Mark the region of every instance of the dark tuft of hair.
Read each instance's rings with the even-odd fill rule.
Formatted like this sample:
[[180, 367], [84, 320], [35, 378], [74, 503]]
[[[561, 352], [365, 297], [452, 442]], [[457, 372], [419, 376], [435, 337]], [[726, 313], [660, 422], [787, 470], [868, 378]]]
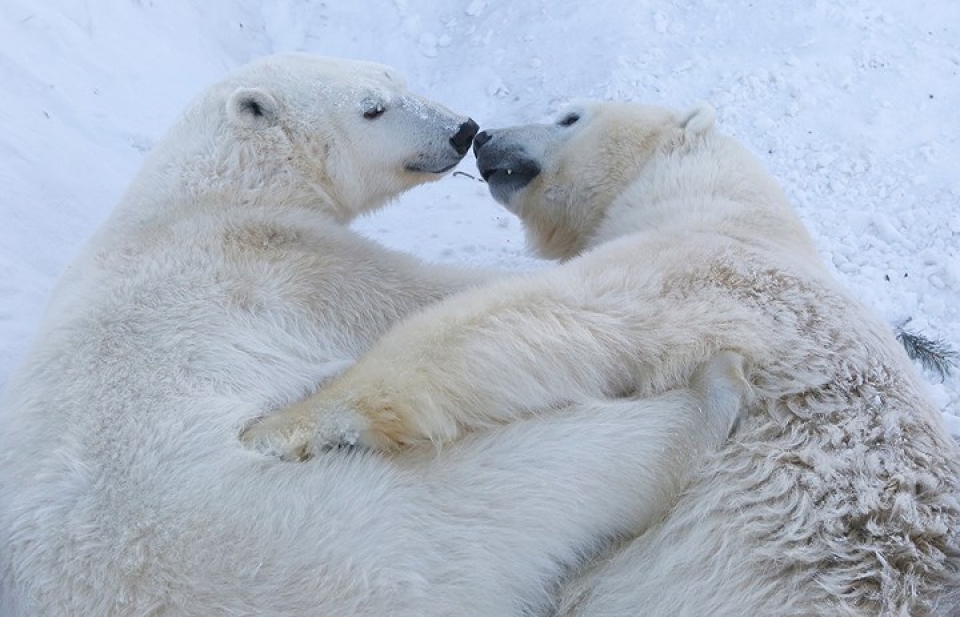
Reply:
[[949, 376], [960, 360], [960, 354], [945, 341], [941, 339], [933, 339], [919, 332], [906, 329], [912, 318], [908, 318], [896, 326], [896, 337], [904, 347], [909, 357], [913, 360], [918, 362], [926, 369], [938, 374], [942, 380]]

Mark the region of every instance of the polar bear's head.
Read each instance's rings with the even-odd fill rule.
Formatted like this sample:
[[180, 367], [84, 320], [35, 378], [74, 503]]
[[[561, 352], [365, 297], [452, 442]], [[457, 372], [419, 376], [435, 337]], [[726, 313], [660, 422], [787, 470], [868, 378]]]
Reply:
[[190, 110], [170, 140], [190, 143], [198, 144], [194, 149], [206, 154], [213, 139], [215, 154], [194, 155], [203, 169], [194, 171], [194, 183], [212, 182], [203, 178], [218, 178], [221, 185], [240, 184], [247, 188], [266, 187], [264, 191], [282, 191], [293, 185], [297, 194], [320, 194], [322, 203], [342, 222], [375, 208], [413, 186], [437, 179], [455, 166], [467, 152], [478, 127], [472, 120], [407, 90], [403, 79], [391, 68], [377, 64], [295, 53], [270, 56], [242, 67], [206, 92]]
[[627, 103], [581, 103], [570, 106], [551, 124], [535, 124], [484, 131], [477, 135], [474, 144], [478, 167], [494, 198], [522, 219], [530, 245], [544, 258], [568, 259], [587, 248], [595, 231], [607, 215], [610, 207], [651, 165], [652, 161], [674, 156], [689, 143], [712, 131], [714, 120], [713, 110], [704, 105], [684, 115], [668, 109]]

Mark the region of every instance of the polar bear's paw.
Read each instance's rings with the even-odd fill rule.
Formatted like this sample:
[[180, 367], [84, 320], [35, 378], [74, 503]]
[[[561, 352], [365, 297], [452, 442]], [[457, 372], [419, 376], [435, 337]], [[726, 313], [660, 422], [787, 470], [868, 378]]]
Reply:
[[341, 406], [326, 405], [319, 409], [313, 397], [294, 406], [263, 418], [245, 429], [240, 436], [241, 442], [249, 448], [289, 461], [305, 461], [322, 452], [341, 447], [367, 447], [376, 445], [365, 419]]

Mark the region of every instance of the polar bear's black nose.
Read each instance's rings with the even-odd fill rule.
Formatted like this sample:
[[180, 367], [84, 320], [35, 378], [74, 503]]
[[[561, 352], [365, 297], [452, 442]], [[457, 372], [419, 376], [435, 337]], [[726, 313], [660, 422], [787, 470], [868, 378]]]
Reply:
[[461, 125], [458, 131], [449, 141], [458, 154], [462, 156], [466, 154], [470, 147], [471, 143], [479, 128], [478, 124], [471, 119], [468, 118], [466, 122]]
[[475, 152], [492, 138], [492, 135], [486, 131], [482, 131], [476, 135], [474, 141], [474, 150]]

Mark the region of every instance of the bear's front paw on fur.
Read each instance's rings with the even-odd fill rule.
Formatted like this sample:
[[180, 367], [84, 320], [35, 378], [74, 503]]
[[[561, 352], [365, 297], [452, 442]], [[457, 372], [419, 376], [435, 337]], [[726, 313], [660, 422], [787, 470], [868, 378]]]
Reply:
[[340, 447], [374, 447], [378, 441], [368, 432], [368, 424], [363, 418], [343, 405], [320, 401], [317, 397], [311, 397], [303, 402], [261, 419], [244, 430], [240, 436], [241, 442], [249, 448], [289, 461], [304, 461], [321, 452]]

